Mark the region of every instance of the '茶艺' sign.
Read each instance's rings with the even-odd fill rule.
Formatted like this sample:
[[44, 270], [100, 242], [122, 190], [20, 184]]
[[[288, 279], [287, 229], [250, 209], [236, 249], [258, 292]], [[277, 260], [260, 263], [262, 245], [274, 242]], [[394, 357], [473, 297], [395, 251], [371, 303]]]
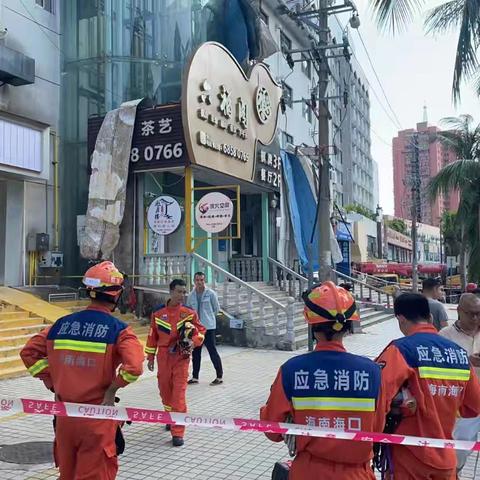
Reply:
[[[130, 171], [143, 171], [188, 165], [188, 156], [183, 131], [181, 107], [179, 103], [178, 104], [164, 105], [137, 111], [130, 153]], [[104, 117], [93, 117], [89, 119], [88, 132], [89, 155], [93, 152], [96, 138]]]
[[255, 174], [257, 143], [270, 144], [275, 137], [281, 94], [281, 88], [274, 80], [266, 65], [260, 63], [255, 65], [247, 76], [228, 50], [220, 44], [209, 42], [199, 47], [187, 66], [184, 78], [182, 96], [182, 117], [187, 147], [192, 163], [226, 173], [237, 178], [248, 181], [257, 181]]

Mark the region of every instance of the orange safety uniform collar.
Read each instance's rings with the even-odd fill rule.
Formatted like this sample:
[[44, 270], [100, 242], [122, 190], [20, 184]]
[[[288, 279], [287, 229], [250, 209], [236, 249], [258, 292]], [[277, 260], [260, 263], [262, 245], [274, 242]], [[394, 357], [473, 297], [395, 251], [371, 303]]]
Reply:
[[315, 351], [335, 351], [346, 352], [345, 348], [341, 342], [337, 341], [324, 341], [318, 342], [317, 340], [317, 344], [315, 348]]
[[434, 326], [430, 323], [422, 323], [418, 324], [415, 324], [409, 329], [408, 336], [419, 333], [427, 333], [438, 334], [438, 332]]

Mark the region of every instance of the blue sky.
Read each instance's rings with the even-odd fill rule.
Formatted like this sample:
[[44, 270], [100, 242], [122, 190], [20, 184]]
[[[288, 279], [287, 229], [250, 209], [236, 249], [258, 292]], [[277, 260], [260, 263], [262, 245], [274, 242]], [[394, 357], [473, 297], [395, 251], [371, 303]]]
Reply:
[[[361, 21], [360, 31], [388, 99], [403, 129], [414, 127], [416, 123], [422, 121], [424, 103], [428, 108], [429, 124], [439, 125], [442, 118], [470, 112], [480, 122], [480, 100], [474, 93], [472, 86], [465, 85], [463, 89], [462, 102], [457, 109], [453, 106], [451, 88], [456, 45], [456, 31], [446, 35], [428, 36], [423, 31], [422, 13], [406, 32], [393, 36], [389, 33], [381, 33], [373, 22], [368, 0], [357, 0]], [[385, 213], [393, 213], [393, 178], [391, 142], [398, 130], [394, 119], [390, 119], [383, 110], [389, 108], [367, 58], [356, 31], [351, 33], [355, 54], [361, 63], [370, 85], [382, 102], [371, 92], [372, 153], [379, 166], [380, 190], [380, 200]], [[425, 11], [443, 2], [437, 0], [428, 0], [426, 4]], [[343, 22], [348, 17], [342, 17]]]

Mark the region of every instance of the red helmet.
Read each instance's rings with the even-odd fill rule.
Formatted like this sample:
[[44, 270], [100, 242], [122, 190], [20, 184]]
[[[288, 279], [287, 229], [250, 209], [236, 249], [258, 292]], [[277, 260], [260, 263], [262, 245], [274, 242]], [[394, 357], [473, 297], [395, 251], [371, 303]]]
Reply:
[[321, 323], [334, 322], [333, 329], [340, 331], [344, 323], [349, 320], [354, 321], [360, 321], [360, 317], [353, 296], [345, 289], [337, 286], [332, 281], [328, 281], [314, 287], [303, 294], [303, 299], [305, 303], [304, 314], [306, 320], [309, 325]]
[[119, 294], [123, 289], [124, 276], [115, 266], [111, 261], [104, 261], [89, 268], [84, 275], [82, 282], [85, 285], [90, 297], [102, 300], [113, 301], [117, 298]]
[[478, 288], [476, 283], [468, 283], [466, 286], [466, 292], [470, 293], [477, 289]]

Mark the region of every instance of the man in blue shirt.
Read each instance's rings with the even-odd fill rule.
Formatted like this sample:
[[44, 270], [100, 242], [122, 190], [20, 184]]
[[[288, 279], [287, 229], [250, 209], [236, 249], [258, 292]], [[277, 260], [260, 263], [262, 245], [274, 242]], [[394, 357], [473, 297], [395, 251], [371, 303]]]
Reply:
[[190, 384], [198, 384], [201, 361], [202, 346], [206, 345], [211, 360], [216, 371], [216, 379], [209, 385], [219, 385], [223, 383], [223, 369], [221, 360], [216, 347], [216, 316], [220, 309], [217, 294], [205, 285], [205, 275], [202, 271], [194, 274], [194, 281], [195, 287], [188, 296], [187, 302], [187, 306], [197, 312], [201, 323], [205, 326], [206, 330], [205, 339], [203, 345], [194, 349], [192, 356], [193, 369], [192, 378], [187, 382]]

